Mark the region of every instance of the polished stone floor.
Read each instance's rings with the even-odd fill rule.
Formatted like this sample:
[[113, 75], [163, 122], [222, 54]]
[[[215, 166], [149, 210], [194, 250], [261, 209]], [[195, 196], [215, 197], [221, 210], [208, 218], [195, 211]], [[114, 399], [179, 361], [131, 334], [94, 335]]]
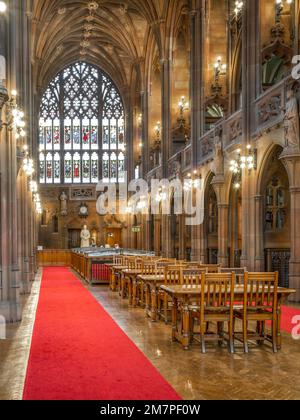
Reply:
[[[271, 348], [267, 345], [261, 348], [253, 348], [249, 355], [244, 355], [240, 346], [235, 355], [229, 355], [226, 349], [215, 347], [213, 343], [205, 356], [201, 354], [199, 346], [195, 344], [189, 351], [183, 351], [180, 345], [171, 341], [171, 328], [163, 323], [153, 323], [145, 317], [143, 309], [129, 309], [127, 301], [122, 301], [117, 294], [111, 292], [105, 287], [87, 287], [91, 292], [104, 307], [118, 324], [183, 398], [190, 399], [300, 399], [300, 341], [295, 341], [286, 334], [283, 338], [283, 348], [276, 356], [272, 353]], [[24, 299], [24, 315], [22, 323], [8, 327], [8, 339], [0, 342], [0, 400], [15, 399], [21, 399], [24, 382], [40, 282], [35, 281], [32, 295]]]

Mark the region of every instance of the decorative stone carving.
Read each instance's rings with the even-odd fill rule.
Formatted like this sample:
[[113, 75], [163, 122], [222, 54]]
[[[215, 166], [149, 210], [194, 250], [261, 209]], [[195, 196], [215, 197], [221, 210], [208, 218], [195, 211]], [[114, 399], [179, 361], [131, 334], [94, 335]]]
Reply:
[[221, 131], [217, 132], [214, 139], [215, 155], [214, 163], [215, 165], [215, 172], [216, 176], [225, 174], [224, 173], [224, 157], [223, 153], [222, 136], [222, 132]]
[[259, 110], [259, 124], [261, 125], [273, 120], [279, 116], [280, 116], [281, 112], [281, 93], [266, 99], [266, 101], [261, 104]]
[[204, 137], [201, 143], [201, 157], [203, 158], [209, 155], [213, 152], [214, 148], [214, 135], [212, 135]]
[[299, 141], [299, 111], [298, 102], [294, 92], [291, 88], [287, 94], [287, 99], [284, 119], [285, 141], [285, 145], [288, 150], [292, 149], [295, 151], [299, 151], [300, 144]]
[[67, 216], [68, 212], [67, 207], [67, 196], [65, 192], [63, 191], [60, 197], [61, 205], [61, 215], [63, 216]]
[[230, 123], [229, 130], [229, 142], [234, 141], [241, 137], [242, 135], [242, 120], [239, 116], [239, 118], [235, 119], [231, 125]]
[[83, 199], [86, 200], [95, 200], [96, 198], [95, 193], [95, 189], [91, 187], [92, 188], [72, 188], [71, 191], [71, 200], [74, 201], [82, 201]]

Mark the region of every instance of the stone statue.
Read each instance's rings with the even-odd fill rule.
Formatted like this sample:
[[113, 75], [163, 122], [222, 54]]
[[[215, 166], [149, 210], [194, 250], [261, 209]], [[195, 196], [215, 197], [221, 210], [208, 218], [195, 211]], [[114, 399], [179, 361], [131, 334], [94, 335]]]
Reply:
[[287, 94], [287, 100], [285, 113], [284, 122], [285, 138], [286, 148], [291, 149], [299, 149], [300, 145], [299, 140], [299, 111], [298, 102], [294, 92], [291, 88]]
[[91, 236], [90, 232], [87, 227], [85, 224], [81, 232], [81, 248], [88, 248], [90, 245], [90, 240]]
[[215, 169], [215, 175], [223, 175], [224, 173], [224, 159], [222, 142], [222, 138], [220, 134], [221, 133], [216, 133], [215, 137], [214, 138], [215, 158], [214, 157]]
[[62, 191], [61, 197], [60, 195], [61, 207], [61, 215], [63, 216], [67, 216], [68, 212], [67, 207], [67, 196], [64, 191], [63, 193]]

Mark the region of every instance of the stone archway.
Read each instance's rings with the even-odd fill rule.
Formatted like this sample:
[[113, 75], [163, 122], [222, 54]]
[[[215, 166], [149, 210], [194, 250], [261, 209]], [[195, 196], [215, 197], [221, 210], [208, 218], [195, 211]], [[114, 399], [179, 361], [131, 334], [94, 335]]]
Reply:
[[291, 205], [288, 174], [283, 164], [279, 159], [283, 149], [279, 146], [273, 149], [264, 168], [260, 190], [260, 194], [262, 198], [262, 224], [263, 240], [264, 258], [265, 256], [264, 266], [266, 271], [278, 271], [280, 284], [282, 286], [289, 287], [289, 264], [291, 253], [291, 243], [290, 239], [291, 227]]

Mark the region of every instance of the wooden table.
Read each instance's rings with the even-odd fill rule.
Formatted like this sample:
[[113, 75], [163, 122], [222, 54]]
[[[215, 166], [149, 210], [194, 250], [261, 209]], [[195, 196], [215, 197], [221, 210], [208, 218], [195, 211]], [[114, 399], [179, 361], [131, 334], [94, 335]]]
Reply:
[[116, 291], [117, 289], [117, 285], [116, 278], [117, 276], [121, 271], [122, 270], [127, 268], [127, 266], [123, 266], [119, 265], [110, 264], [108, 265], [109, 267], [111, 272], [110, 283], [110, 287], [112, 291]]
[[128, 285], [128, 291], [129, 305], [135, 304], [135, 297], [133, 300], [133, 282], [135, 281], [136, 277], [142, 273], [142, 269], [130, 269], [126, 268], [121, 270], [121, 283], [120, 294], [123, 299], [127, 298], [126, 297], [126, 285]]
[[153, 322], [156, 322], [158, 318], [158, 294], [161, 286], [165, 281], [164, 275], [137, 275], [137, 281], [141, 283], [142, 290], [144, 290], [145, 294], [145, 309], [146, 315], [150, 317]]
[[[190, 303], [191, 301], [200, 303], [201, 295], [201, 286], [175, 286], [161, 285], [160, 288], [172, 298], [173, 305], [172, 306], [172, 340], [180, 342], [185, 350], [188, 350], [191, 343], [190, 330]], [[278, 305], [279, 309], [278, 314], [278, 322], [277, 343], [279, 350], [281, 347], [281, 331], [280, 327], [281, 323], [281, 304], [292, 294], [297, 292], [294, 289], [278, 288]], [[243, 300], [244, 294], [244, 287], [241, 285], [237, 285], [235, 289], [235, 299], [239, 301]], [[182, 332], [178, 330], [178, 307], [179, 301], [182, 306]]]

